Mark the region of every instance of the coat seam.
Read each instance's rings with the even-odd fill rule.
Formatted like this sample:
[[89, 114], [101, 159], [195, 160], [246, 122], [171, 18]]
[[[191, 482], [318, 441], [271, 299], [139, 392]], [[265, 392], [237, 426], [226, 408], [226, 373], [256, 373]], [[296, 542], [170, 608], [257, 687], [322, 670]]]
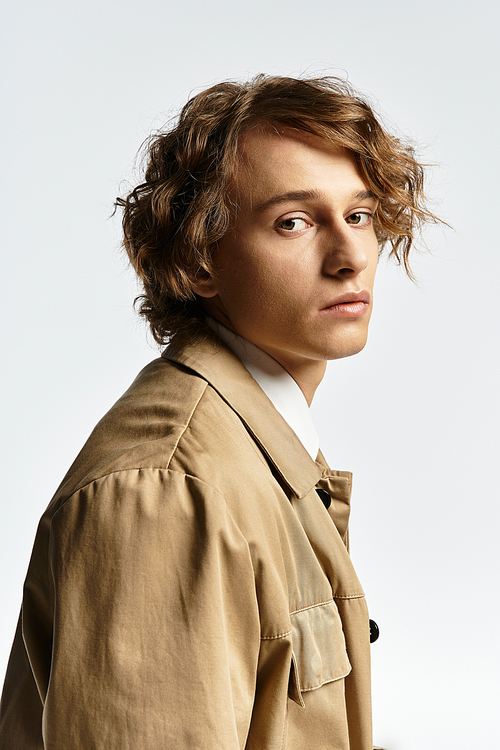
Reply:
[[[323, 606], [334, 603], [335, 598], [341, 599], [345, 599], [364, 598], [364, 594], [359, 595], [345, 596], [335, 596], [331, 599], [327, 600], [294, 610], [289, 613], [291, 617], [292, 616], [301, 612], [309, 610], [318, 607]], [[268, 636], [261, 636], [261, 640], [273, 640], [283, 638], [291, 634], [292, 630], [291, 629], [285, 632], [276, 635]], [[340, 679], [339, 677], [334, 679]], [[308, 689], [314, 689], [313, 687]]]
[[261, 640], [271, 640], [283, 638], [291, 634], [293, 630], [290, 630], [286, 632], [281, 634], [270, 636], [261, 636]]
[[365, 594], [363, 593], [359, 593], [361, 594], [343, 595], [345, 596], [338, 595], [334, 595], [334, 599], [346, 600], [353, 599], [360, 599], [365, 598]]
[[343, 679], [349, 675], [351, 670], [349, 669], [346, 673], [334, 678], [328, 679], [314, 686], [305, 688], [301, 687], [300, 688], [301, 693], [311, 691], [318, 689], [324, 685], [327, 684], [338, 681], [338, 680]]
[[321, 602], [310, 605], [294, 610], [290, 612], [290, 616], [300, 613], [300, 612], [308, 610], [316, 607], [323, 606], [333, 603], [333, 599], [329, 599]]
[[167, 462], [166, 468], [168, 468], [177, 449], [180, 441], [183, 436], [188, 428], [195, 412], [200, 402], [207, 390], [209, 382], [205, 381], [205, 386], [199, 397], [193, 407], [184, 427], [180, 432], [176, 442], [171, 451], [168, 463]]
[[183, 476], [187, 478], [191, 478], [203, 484], [222, 497], [221, 493], [211, 485], [206, 482], [198, 476], [174, 469], [164, 465], [158, 465], [142, 466], [130, 466], [125, 468], [115, 469], [99, 476], [92, 478], [85, 484], [76, 489], [62, 501], [60, 506], [54, 513], [53, 518], [64, 505], [79, 493], [95, 484], [103, 481], [117, 474], [126, 474], [131, 472], [163, 471], [171, 474]]
[[331, 599], [316, 603], [294, 610], [289, 613], [291, 616], [307, 610], [326, 605], [333, 603], [335, 599], [346, 600], [351, 599], [362, 598], [366, 597], [364, 593], [359, 594], [345, 595], [334, 595]]

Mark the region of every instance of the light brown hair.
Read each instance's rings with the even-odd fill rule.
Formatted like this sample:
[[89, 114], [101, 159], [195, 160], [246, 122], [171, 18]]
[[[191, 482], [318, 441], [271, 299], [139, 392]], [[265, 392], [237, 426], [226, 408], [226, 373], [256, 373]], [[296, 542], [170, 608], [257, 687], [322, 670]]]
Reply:
[[183, 108], [174, 127], [150, 138], [147, 143], [147, 164], [144, 179], [126, 198], [118, 198], [116, 204], [123, 208], [124, 245], [130, 260], [144, 287], [144, 294], [138, 298], [140, 312], [147, 320], [157, 343], [165, 343], [175, 335], [192, 341], [203, 328], [204, 308], [191, 289], [191, 282], [201, 275], [214, 274], [212, 254], [231, 226], [237, 208], [230, 201], [231, 182], [238, 162], [238, 144], [243, 134], [252, 127], [271, 125], [307, 132], [351, 152], [363, 180], [379, 201], [374, 221], [380, 248], [390, 245], [390, 254], [403, 264], [410, 275], [409, 254], [420, 224], [436, 219], [424, 206], [424, 167], [417, 161], [412, 146], [386, 131], [369, 104], [344, 81], [331, 77], [300, 79], [260, 75], [246, 83], [223, 82], [191, 98]]

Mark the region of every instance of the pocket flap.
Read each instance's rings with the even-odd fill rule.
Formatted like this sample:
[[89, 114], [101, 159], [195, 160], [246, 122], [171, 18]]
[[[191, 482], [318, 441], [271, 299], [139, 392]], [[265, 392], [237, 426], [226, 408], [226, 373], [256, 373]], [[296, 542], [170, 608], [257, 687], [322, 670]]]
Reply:
[[289, 697], [301, 706], [305, 706], [301, 693], [316, 689], [327, 683], [346, 677], [352, 669], [347, 655], [344, 635], [340, 618], [335, 602], [331, 601], [301, 610], [291, 615], [293, 652], [289, 688]]

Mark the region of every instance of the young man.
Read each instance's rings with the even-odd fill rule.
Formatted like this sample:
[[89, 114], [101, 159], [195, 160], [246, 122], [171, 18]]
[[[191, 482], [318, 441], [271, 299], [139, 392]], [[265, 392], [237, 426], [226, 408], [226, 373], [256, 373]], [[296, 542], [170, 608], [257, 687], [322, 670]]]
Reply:
[[393, 254], [406, 264], [416, 224], [430, 216], [422, 206], [422, 170], [409, 149], [383, 129], [368, 106], [343, 83], [332, 79], [299, 80], [261, 76], [246, 84], [222, 83], [194, 97], [183, 110], [176, 127], [151, 141], [145, 180], [123, 201], [125, 246], [145, 289], [140, 306], [158, 342], [171, 341], [161, 357], [149, 365], [97, 426], [59, 488], [40, 523], [25, 586], [22, 614], [8, 669], [2, 701], [0, 744], [1, 750], [163, 750], [167, 748], [234, 750], [371, 750], [369, 623], [364, 596], [347, 552], [351, 474], [327, 469], [307, 410], [329, 360], [356, 354], [366, 343], [379, 248], [390, 241]]

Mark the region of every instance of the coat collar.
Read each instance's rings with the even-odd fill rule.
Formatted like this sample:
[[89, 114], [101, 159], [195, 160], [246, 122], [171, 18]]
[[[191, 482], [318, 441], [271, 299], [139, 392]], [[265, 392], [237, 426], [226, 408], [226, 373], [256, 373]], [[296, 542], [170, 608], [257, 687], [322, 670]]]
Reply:
[[299, 386], [289, 373], [274, 359], [266, 352], [248, 340], [236, 334], [214, 319], [209, 317], [207, 323], [217, 335], [237, 357], [263, 390], [275, 407], [295, 433], [313, 460], [317, 459], [319, 448], [319, 438], [313, 423], [310, 410], [305, 397]]
[[272, 404], [261, 388], [237, 358], [224, 343], [207, 340], [186, 347], [169, 346], [163, 353], [163, 357], [184, 366], [195, 372], [209, 383], [238, 415], [286, 484], [297, 498], [305, 496], [318, 482], [324, 473], [324, 466], [312, 459], [294, 432]]

